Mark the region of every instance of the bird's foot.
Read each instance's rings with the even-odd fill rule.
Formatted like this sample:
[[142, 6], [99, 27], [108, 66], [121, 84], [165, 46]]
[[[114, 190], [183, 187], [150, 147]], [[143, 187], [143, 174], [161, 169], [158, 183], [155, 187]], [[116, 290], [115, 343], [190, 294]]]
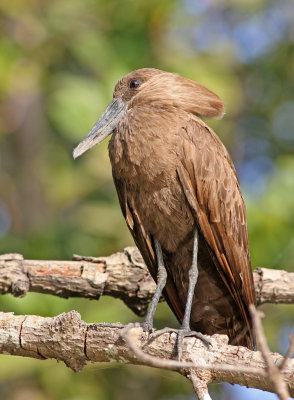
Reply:
[[148, 332], [150, 336], [154, 331], [153, 325], [153, 321], [146, 318], [145, 321], [143, 321], [140, 325], [144, 332]]
[[178, 331], [176, 346], [177, 358], [180, 361], [182, 357], [183, 345], [183, 341], [185, 337], [195, 337], [202, 341], [205, 346], [208, 347], [211, 345], [211, 342], [206, 336], [199, 332], [190, 330], [190, 328], [187, 329], [181, 328]]
[[211, 344], [211, 342], [206, 336], [199, 332], [193, 331], [188, 328], [189, 329], [179, 328], [181, 329], [167, 328], [169, 327], [158, 330], [157, 330], [153, 332], [149, 335], [149, 340], [153, 341], [153, 340], [162, 335], [166, 333], [175, 333], [177, 334], [177, 338], [175, 347], [176, 355], [177, 359], [180, 361], [182, 357], [183, 343], [184, 337], [189, 337], [193, 336], [201, 340], [205, 346], [209, 347]]
[[124, 327], [124, 331], [128, 331], [134, 328], [141, 328], [143, 331], [148, 333], [148, 335], [152, 334], [153, 331], [154, 333], [153, 323], [145, 320], [145, 321], [141, 323], [137, 322], [133, 322], [129, 323], [126, 325], [121, 325]]

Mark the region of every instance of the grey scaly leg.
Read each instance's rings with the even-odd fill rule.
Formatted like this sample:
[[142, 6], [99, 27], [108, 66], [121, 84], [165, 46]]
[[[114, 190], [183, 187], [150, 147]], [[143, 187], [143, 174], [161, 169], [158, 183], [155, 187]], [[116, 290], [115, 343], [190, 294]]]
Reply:
[[191, 314], [192, 302], [194, 294], [194, 292], [198, 277], [198, 268], [197, 264], [198, 250], [198, 231], [196, 227], [195, 229], [193, 246], [192, 263], [192, 264], [189, 271], [189, 282], [187, 298], [184, 317], [182, 324], [182, 329], [186, 330], [190, 330], [190, 318]]
[[193, 246], [192, 262], [191, 266], [189, 270], [189, 281], [187, 299], [185, 309], [184, 317], [182, 323], [181, 329], [179, 331], [177, 339], [177, 344], [178, 356], [179, 360], [181, 358], [183, 338], [192, 332], [190, 329], [190, 320], [192, 304], [194, 292], [198, 277], [198, 268], [197, 264], [198, 252], [198, 231], [197, 227], [195, 228]]
[[152, 331], [153, 327], [153, 321], [155, 312], [163, 290], [166, 284], [167, 277], [167, 273], [164, 264], [161, 246], [158, 240], [154, 239], [155, 248], [157, 261], [158, 270], [157, 275], [157, 286], [154, 294], [152, 300], [151, 305], [148, 312], [144, 322], [143, 322], [142, 326], [145, 331]]

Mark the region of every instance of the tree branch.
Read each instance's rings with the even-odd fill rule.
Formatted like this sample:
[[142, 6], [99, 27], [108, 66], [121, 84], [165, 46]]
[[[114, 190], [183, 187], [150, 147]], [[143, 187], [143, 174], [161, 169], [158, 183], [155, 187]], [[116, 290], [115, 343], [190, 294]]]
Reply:
[[[108, 295], [122, 299], [137, 315], [142, 316], [146, 313], [147, 308], [155, 289], [155, 284], [149, 274], [141, 256], [137, 249], [133, 247], [128, 247], [121, 253], [116, 253], [108, 257], [88, 257], [74, 256], [74, 261], [58, 261], [24, 260], [20, 254], [7, 254], [0, 256], [0, 293], [11, 293], [15, 296], [22, 297], [29, 291], [51, 294], [62, 297], [81, 297], [97, 299], [102, 295]], [[254, 278], [258, 304], [269, 303], [294, 303], [294, 273], [278, 270], [259, 268], [254, 271]]]
[[[263, 359], [264, 353], [253, 352], [243, 347], [228, 346], [226, 336], [216, 335], [212, 337], [212, 345], [207, 349], [202, 342], [194, 338], [185, 338], [184, 343], [184, 350], [181, 363], [172, 359], [176, 335], [168, 333], [147, 342], [148, 336], [139, 328], [126, 329], [122, 324], [86, 324], [77, 312], [73, 311], [53, 318], [45, 318], [37, 316], [15, 316], [11, 313], [0, 313], [0, 353], [30, 357], [41, 359], [52, 358], [62, 361], [75, 371], [79, 371], [89, 362], [122, 362], [176, 370], [189, 379], [200, 399], [210, 400], [206, 384], [216, 380], [236, 383], [269, 391], [275, 391], [275, 381], [267, 376], [269, 358], [279, 373], [281, 380], [289, 386], [290, 393], [294, 396], [294, 360], [287, 357], [287, 363], [280, 354], [266, 353], [269, 357]], [[155, 285], [149, 274], [141, 256], [136, 248], [130, 247], [121, 252], [107, 257], [90, 257], [74, 256], [74, 261], [56, 261], [24, 260], [20, 254], [7, 254], [0, 257], [0, 293], [11, 293], [15, 296], [22, 297], [29, 291], [51, 294], [63, 297], [81, 297], [99, 299], [100, 295], [108, 295], [120, 298], [138, 315], [144, 315], [155, 290]], [[254, 278], [258, 304], [269, 303], [294, 303], [294, 273], [259, 268], [254, 273]]]
[[138, 250], [133, 247], [125, 248], [124, 253], [115, 253], [108, 257], [83, 257], [75, 255], [73, 261], [24, 260], [21, 254], [5, 254], [0, 256], [0, 294], [10, 293], [17, 297], [23, 297], [28, 291], [54, 295], [65, 298], [72, 297], [81, 297], [93, 299], [98, 299], [102, 294], [122, 299], [138, 316], [144, 316], [155, 290], [155, 284], [148, 271]]
[[[0, 313], [0, 353], [43, 359], [52, 358], [62, 361], [75, 371], [79, 371], [89, 362], [113, 362], [128, 363], [140, 365], [150, 365], [149, 361], [136, 354], [122, 336], [124, 326], [117, 324], [86, 324], [77, 312], [73, 311], [51, 318], [30, 315], [24, 316], [15, 316], [11, 313]], [[266, 365], [260, 352], [252, 351], [244, 347], [231, 346], [227, 344], [227, 337], [222, 335], [213, 335], [210, 339], [213, 344], [208, 348], [199, 340], [195, 338], [185, 338], [184, 342], [182, 359], [184, 368], [179, 368], [178, 372], [187, 377], [197, 386], [198, 393], [202, 393], [203, 398], [209, 399], [206, 387], [207, 383], [215, 381], [224, 381], [234, 384], [236, 383], [273, 392], [274, 388], [265, 371]], [[144, 333], [140, 327], [131, 328], [132, 335], [128, 338], [136, 349], [144, 349], [144, 354], [152, 359], [169, 362], [174, 350], [176, 335], [167, 333], [148, 343], [148, 334]], [[294, 396], [294, 360], [290, 358], [282, 372], [283, 378], [289, 388], [290, 394]], [[271, 359], [275, 365], [279, 365], [283, 358], [280, 354], [270, 353]], [[194, 366], [193, 371], [186, 366]]]

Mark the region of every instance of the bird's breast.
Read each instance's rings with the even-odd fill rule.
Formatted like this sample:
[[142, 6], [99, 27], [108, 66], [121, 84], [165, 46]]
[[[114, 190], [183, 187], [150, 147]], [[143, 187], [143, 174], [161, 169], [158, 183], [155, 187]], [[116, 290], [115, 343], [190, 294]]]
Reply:
[[[179, 140], [179, 135], [180, 128], [185, 122], [182, 118], [176, 117], [173, 109], [165, 110], [147, 106], [129, 110], [117, 127], [109, 143], [109, 154], [113, 169], [118, 174], [125, 180], [138, 176], [143, 177], [151, 181], [160, 180], [163, 176], [168, 179], [167, 170], [175, 171], [178, 165], [181, 140]], [[171, 123], [173, 128], [171, 133]]]
[[160, 241], [163, 248], [170, 252], [176, 251], [178, 246], [193, 229], [194, 221], [177, 175], [177, 168], [179, 160], [178, 153], [178, 142], [176, 137], [166, 138], [162, 135], [152, 134], [149, 129], [134, 132], [122, 128], [116, 131], [111, 139], [109, 146], [109, 154], [112, 165], [114, 178], [124, 183], [128, 202], [130, 209], [135, 208], [146, 230]]

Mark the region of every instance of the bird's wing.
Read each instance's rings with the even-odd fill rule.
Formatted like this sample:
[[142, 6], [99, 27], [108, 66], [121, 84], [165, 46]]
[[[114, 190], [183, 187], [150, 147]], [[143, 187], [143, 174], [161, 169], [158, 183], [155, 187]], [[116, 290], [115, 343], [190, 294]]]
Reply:
[[[134, 239], [136, 245], [140, 251], [149, 271], [156, 283], [157, 280], [157, 263], [153, 238], [144, 226], [136, 209], [136, 205], [131, 191], [127, 191], [125, 183], [113, 176], [121, 208], [129, 229]], [[174, 283], [171, 278], [171, 276], [168, 276], [165, 288], [163, 292], [167, 302], [179, 320], [180, 322], [183, 318], [184, 310], [181, 305]]]
[[183, 156], [177, 172], [188, 202], [194, 214], [196, 222], [206, 241], [213, 257], [217, 260], [216, 265], [223, 280], [238, 306], [249, 330], [251, 332], [248, 313], [248, 304], [255, 304], [255, 294], [250, 260], [245, 206], [235, 169], [228, 153], [221, 141], [211, 129], [201, 120], [197, 118], [191, 118], [185, 127], [181, 128], [180, 134], [183, 147], [182, 152]]

